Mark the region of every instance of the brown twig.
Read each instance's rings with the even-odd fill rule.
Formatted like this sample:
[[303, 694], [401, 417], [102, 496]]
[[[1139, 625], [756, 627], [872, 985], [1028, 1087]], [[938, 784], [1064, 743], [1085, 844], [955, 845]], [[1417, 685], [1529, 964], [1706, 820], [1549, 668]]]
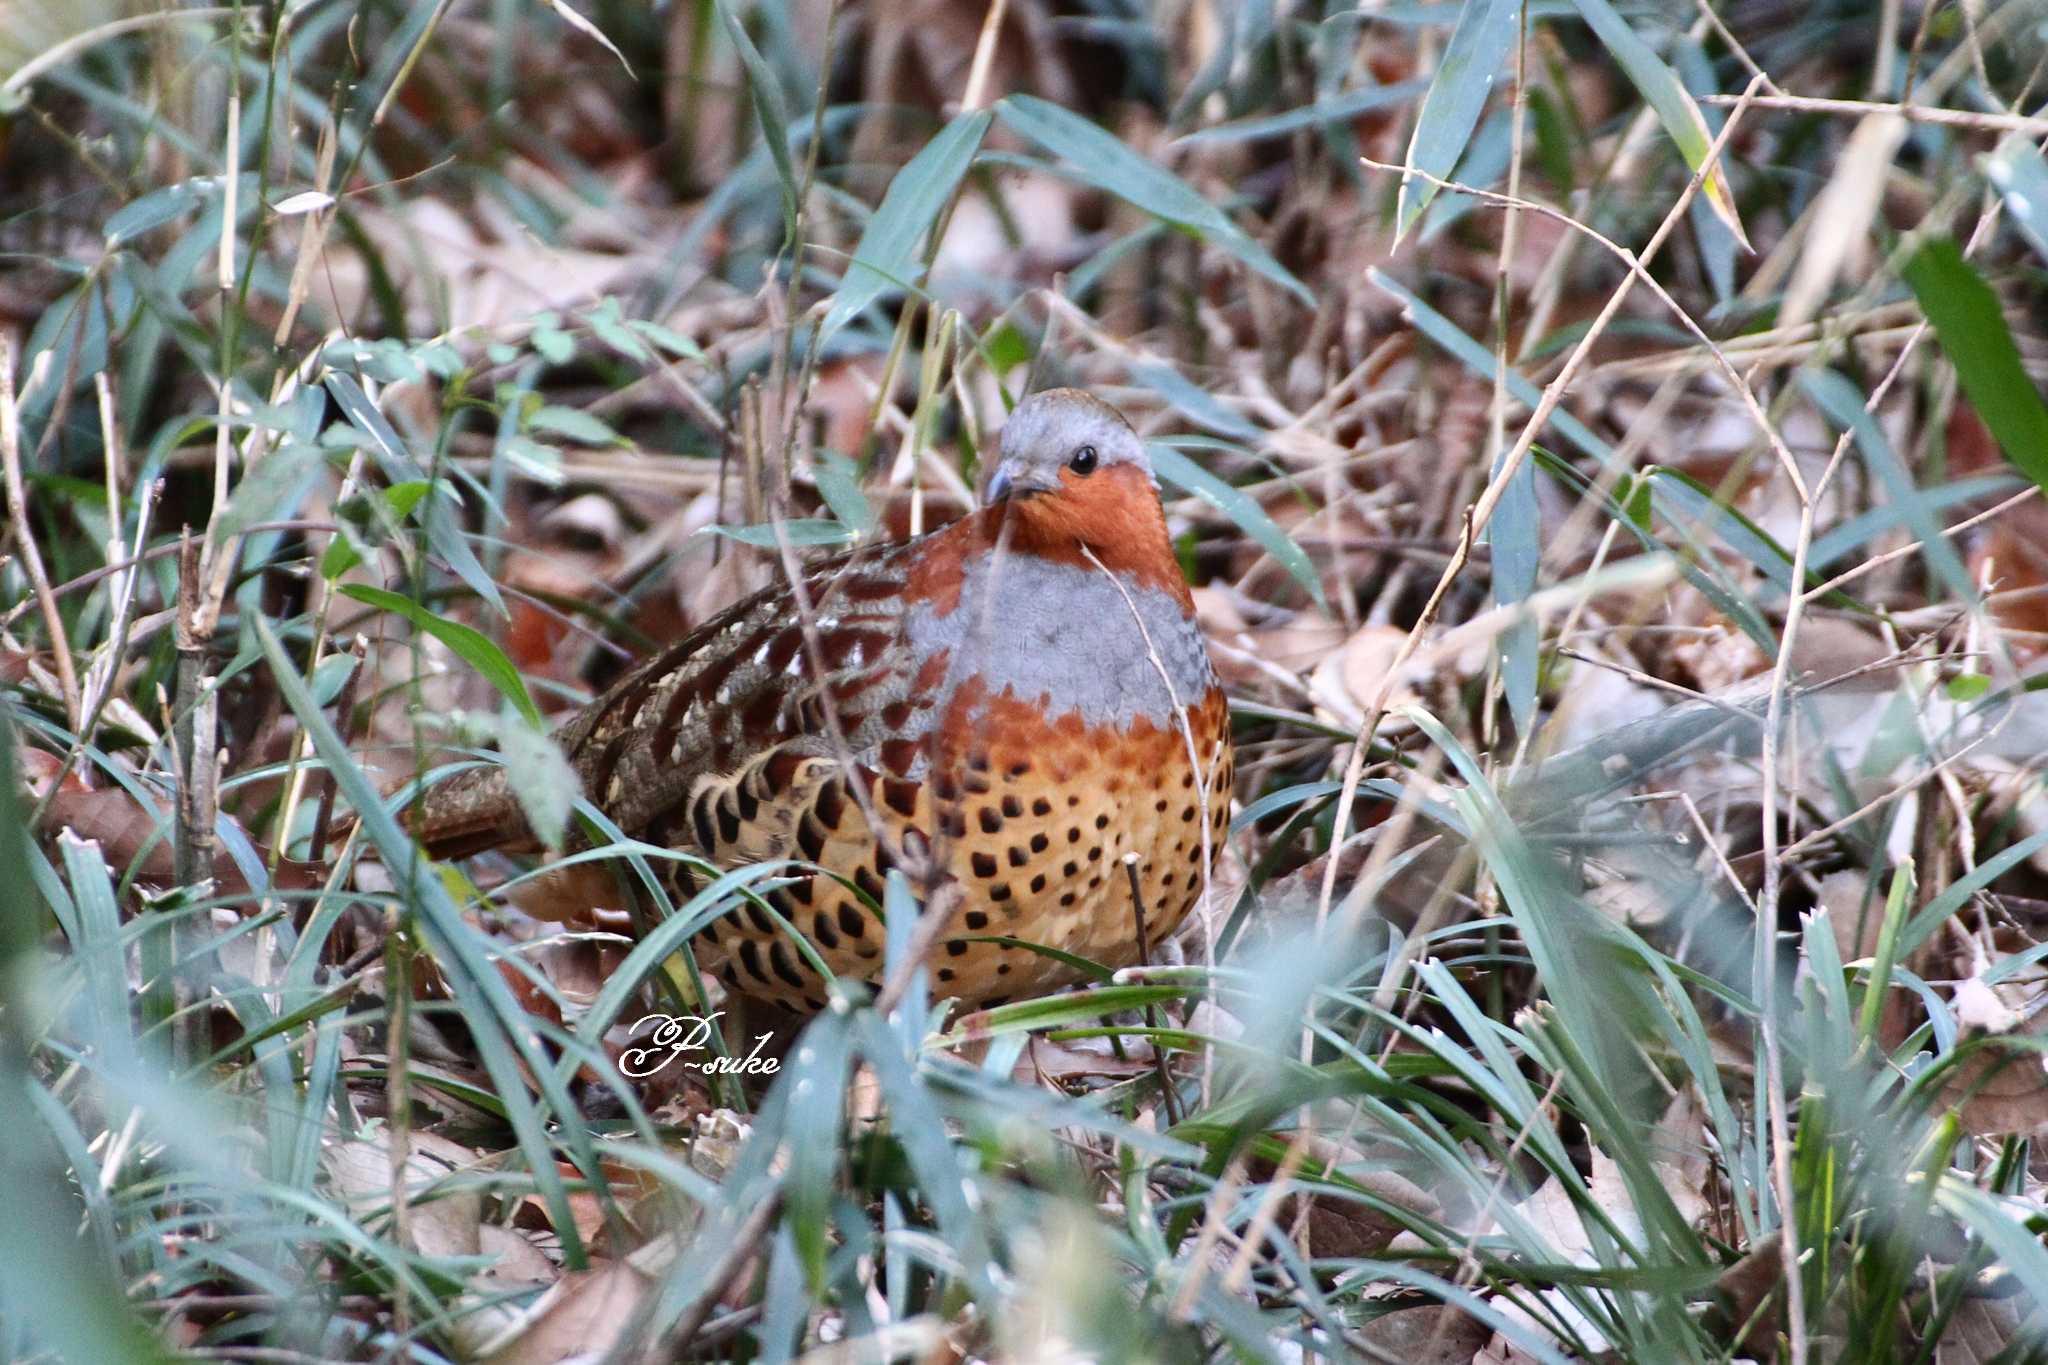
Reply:
[[[1138, 873], [1139, 855], [1134, 851], [1125, 854], [1122, 860], [1129, 882], [1140, 967], [1150, 967], [1149, 935]], [[1180, 1120], [1177, 1094], [1165, 1056], [1163, 1041], [1156, 1036], [1151, 1041], [1156, 1069], [1161, 1088], [1161, 1101], [1169, 1127], [1178, 1127]], [[1149, 1004], [1143, 1009], [1147, 1027], [1156, 1031], [1160, 1028], [1157, 1008]]]
[[[214, 679], [205, 673], [210, 635], [200, 601], [201, 543], [193, 539], [188, 528], [181, 540], [175, 636], [177, 659], [174, 711], [175, 752], [179, 768], [175, 816], [174, 875], [178, 884], [189, 891], [211, 881], [214, 852], [217, 799], [217, 693]], [[200, 1012], [191, 1007], [197, 994], [191, 983], [197, 963], [177, 974], [176, 1064], [187, 1067], [201, 1055], [195, 1037], [200, 1021]]]
[[4, 466], [6, 503], [24, 570], [43, 615], [68, 717], [75, 731], [82, 719], [81, 697], [67, 635], [29, 519], [21, 469], [19, 417], [14, 386], [12, 344], [5, 335], [0, 335], [0, 466]]

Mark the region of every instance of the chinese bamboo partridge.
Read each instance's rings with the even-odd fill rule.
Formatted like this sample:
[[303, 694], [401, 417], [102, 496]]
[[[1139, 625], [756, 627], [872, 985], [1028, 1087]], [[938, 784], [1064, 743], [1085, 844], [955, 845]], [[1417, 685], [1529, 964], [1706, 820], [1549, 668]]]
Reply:
[[[559, 736], [589, 795], [626, 834], [725, 866], [795, 859], [797, 879], [764, 897], [837, 975], [873, 981], [882, 970], [883, 925], [859, 892], [878, 904], [891, 866], [920, 864], [957, 880], [963, 892], [931, 955], [935, 994], [984, 1005], [1074, 980], [1059, 959], [989, 939], [1025, 940], [1121, 967], [1140, 954], [1125, 855], [1136, 854], [1146, 927], [1154, 943], [1177, 927], [1201, 894], [1205, 859], [1224, 836], [1233, 768], [1225, 702], [1172, 547], [1144, 445], [1119, 412], [1083, 392], [1062, 388], [1027, 397], [1005, 425], [985, 508], [924, 538], [828, 563], [806, 572], [810, 640], [798, 596], [786, 585], [747, 598], [635, 670], [565, 725]], [[825, 985], [773, 917], [748, 904], [700, 932], [694, 948], [731, 990], [801, 1009], [824, 1006]], [[475, 769], [431, 792], [415, 825], [429, 850], [444, 857], [530, 839], [500, 769]], [[700, 875], [675, 862], [676, 892], [690, 894]]]

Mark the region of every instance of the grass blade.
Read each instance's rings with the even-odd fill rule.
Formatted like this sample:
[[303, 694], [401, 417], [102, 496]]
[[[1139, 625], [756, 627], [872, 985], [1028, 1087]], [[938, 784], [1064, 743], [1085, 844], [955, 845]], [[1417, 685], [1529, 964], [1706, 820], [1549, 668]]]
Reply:
[[866, 226], [831, 307], [820, 327], [821, 344], [890, 289], [912, 287], [921, 271], [917, 248], [967, 171], [993, 117], [986, 109], [958, 115], [893, 178], [878, 208]]
[[[1408, 167], [1439, 179], [1447, 179], [1464, 153], [1517, 36], [1522, 5], [1518, 0], [1472, 0], [1463, 7], [1420, 109], [1404, 162]], [[1396, 237], [1406, 233], [1435, 196], [1438, 187], [1432, 179], [1404, 176], [1397, 201]]]
[[1037, 97], [1019, 94], [1007, 97], [996, 106], [1007, 127], [1070, 163], [1077, 177], [1229, 253], [1312, 308], [1316, 301], [1305, 285], [1186, 182], [1133, 150], [1086, 118]]
[[1907, 260], [1905, 277], [1955, 367], [1961, 386], [2008, 459], [2038, 486], [2048, 491], [2048, 409], [2026, 371], [1997, 297], [1951, 239], [1941, 237], [1927, 241]]

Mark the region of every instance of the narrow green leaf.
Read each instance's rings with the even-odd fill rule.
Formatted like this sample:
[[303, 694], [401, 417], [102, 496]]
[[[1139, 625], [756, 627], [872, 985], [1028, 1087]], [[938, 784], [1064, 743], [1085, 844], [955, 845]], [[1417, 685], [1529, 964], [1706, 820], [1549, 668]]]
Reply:
[[733, 44], [746, 71], [751, 99], [780, 183], [786, 241], [794, 241], [796, 237], [797, 201], [797, 181], [790, 153], [788, 121], [780, 87], [773, 73], [734, 12], [731, 0], [717, 0], [717, 9], [729, 39]]
[[1962, 388], [2010, 462], [2042, 489], [2048, 490], [2048, 409], [2025, 369], [1996, 295], [1948, 237], [1926, 241], [1906, 262], [1905, 277], [1953, 363]]
[[701, 360], [705, 358], [703, 351], [693, 340], [660, 324], [642, 319], [629, 319], [625, 326], [673, 355], [683, 358]]
[[1260, 428], [1219, 401], [1205, 389], [1189, 380], [1171, 365], [1157, 362], [1137, 362], [1130, 366], [1132, 378], [1157, 392], [1177, 411], [1215, 432], [1250, 443], [1259, 442], [1265, 434]]
[[611, 445], [621, 443], [621, 438], [608, 424], [584, 411], [560, 405], [547, 405], [537, 409], [527, 419], [528, 428], [545, 431], [589, 445]]
[[[403, 440], [352, 375], [330, 370], [324, 383], [351, 425], [368, 440], [368, 448], [392, 485], [426, 480], [426, 472], [407, 450]], [[507, 612], [496, 585], [471, 548], [453, 512], [453, 496], [429, 498], [420, 517], [430, 548], [439, 555], [464, 583], [502, 616]]]
[[2038, 255], [2048, 261], [2048, 162], [2027, 135], [2015, 133], [2006, 137], [1992, 153], [1983, 159], [1983, 168], [1987, 178], [2003, 197], [2013, 222]]
[[340, 593], [362, 603], [397, 614], [447, 646], [492, 684], [513, 707], [534, 726], [541, 726], [543, 720], [517, 669], [492, 640], [467, 626], [437, 615], [409, 598], [390, 591], [358, 584], [342, 585]]
[[[1487, 103], [1496, 78], [1504, 72], [1519, 31], [1520, 0], [1467, 0], [1432, 78], [1407, 149], [1406, 166], [1446, 180], [1463, 155]], [[1406, 232], [1434, 197], [1439, 186], [1426, 179], [1403, 176], [1397, 207], [1397, 236]]]
[[[1939, 581], [1960, 601], [1969, 602], [1977, 596], [1968, 569], [1929, 508], [1904, 463], [1866, 405], [1865, 396], [1852, 382], [1833, 370], [1806, 369], [1799, 376], [1800, 385], [1830, 423], [1853, 433], [1857, 445], [1890, 501], [1900, 507], [1905, 522]], [[2048, 459], [2048, 444], [2041, 447], [2044, 459]], [[2016, 372], [2018, 363], [2016, 352], [2012, 358]], [[1961, 372], [1963, 358], [1955, 357]]]
[[[216, 202], [222, 198], [225, 178], [217, 174], [192, 178], [145, 194], [126, 204], [107, 219], [103, 230], [108, 248], [117, 248], [150, 231], [173, 221], [188, 212]], [[259, 177], [252, 172], [242, 176], [237, 193], [244, 204], [258, 191]]]
[[1007, 97], [996, 107], [1007, 127], [1067, 161], [1080, 179], [1230, 253], [1258, 273], [1296, 295], [1305, 305], [1315, 306], [1315, 297], [1301, 282], [1217, 208], [1178, 177], [1133, 150], [1089, 120], [1038, 97], [1020, 94]]
[[825, 341], [887, 291], [912, 287], [921, 272], [919, 246], [970, 165], [993, 116], [988, 110], [959, 114], [912, 158], [892, 180], [882, 201], [867, 224], [833, 302], [820, 327], [820, 339]]
[[[1655, 113], [1686, 162], [1697, 173], [1704, 165], [1713, 140], [1699, 107], [1673, 71], [1606, 0], [1572, 0], [1582, 16]], [[1704, 178], [1700, 190], [1745, 251], [1750, 249], [1721, 166], [1717, 165]]]
[[1176, 140], [1176, 146], [1190, 146], [1243, 141], [1275, 136], [1299, 129], [1345, 121], [1360, 114], [1406, 102], [1429, 89], [1427, 82], [1417, 79], [1330, 95], [1309, 105], [1282, 114], [1241, 120], [1196, 131]]
[[[818, 518], [798, 518], [781, 522], [781, 531], [791, 546], [798, 548], [843, 544], [855, 537], [851, 528], [837, 521]], [[742, 526], [713, 525], [704, 529], [712, 533], [755, 547], [772, 548], [778, 546], [777, 527], [773, 522]]]
[[[573, 1116], [579, 1111], [540, 1047], [532, 1025], [437, 876], [421, 870], [415, 844], [401, 828], [313, 699], [268, 622], [258, 614], [249, 619], [281, 693], [361, 821], [361, 827], [401, 885], [456, 1000], [470, 1002], [464, 1014], [486, 1070], [563, 1244], [567, 1265], [580, 1270], [587, 1260], [547, 1128], [528, 1088], [536, 1081], [556, 1115]], [[587, 1125], [564, 1121], [554, 1130], [587, 1178], [606, 1189]]]
[[304, 493], [313, 473], [323, 462], [327, 453], [321, 446], [287, 438], [241, 479], [220, 522], [222, 535], [238, 534], [253, 525], [274, 519]]
[[1162, 480], [1203, 499], [1223, 512], [1279, 562], [1312, 596], [1319, 605], [1326, 605], [1320, 581], [1308, 556], [1250, 495], [1219, 478], [1170, 445], [1152, 441], [1147, 448], [1156, 473]]
[[838, 520], [856, 535], [863, 535], [874, 529], [878, 518], [861, 487], [858, 469], [852, 460], [836, 452], [823, 451], [816, 461], [813, 476], [821, 496]]

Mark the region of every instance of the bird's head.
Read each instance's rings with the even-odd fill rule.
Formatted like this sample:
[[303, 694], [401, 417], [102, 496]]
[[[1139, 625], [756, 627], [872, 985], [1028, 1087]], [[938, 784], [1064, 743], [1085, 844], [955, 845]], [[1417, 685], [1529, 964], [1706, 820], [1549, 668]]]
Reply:
[[1137, 552], [1171, 555], [1153, 473], [1143, 442], [1118, 410], [1079, 389], [1063, 388], [1034, 393], [1019, 404], [1001, 431], [998, 459], [987, 484], [986, 498], [996, 515], [1009, 519], [1021, 545], [1036, 543], [1045, 548], [1084, 546], [1109, 559]]

